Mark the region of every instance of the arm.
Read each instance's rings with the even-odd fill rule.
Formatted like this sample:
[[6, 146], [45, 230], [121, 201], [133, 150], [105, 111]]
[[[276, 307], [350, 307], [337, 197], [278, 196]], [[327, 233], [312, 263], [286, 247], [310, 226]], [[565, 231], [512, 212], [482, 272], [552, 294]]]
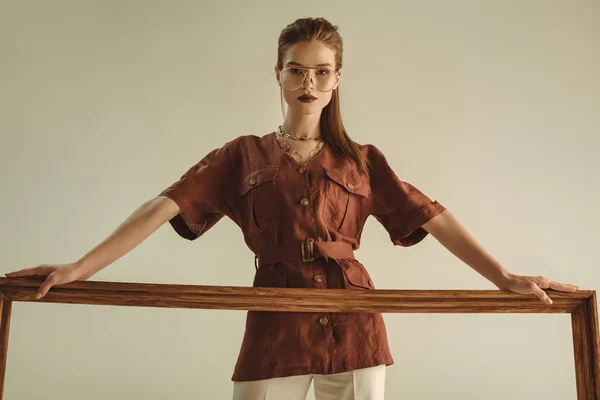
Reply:
[[446, 210], [427, 221], [422, 227], [429, 232], [443, 245], [456, 256], [489, 280], [501, 290], [509, 290], [524, 294], [534, 294], [547, 303], [552, 304], [551, 300], [543, 290], [549, 288], [557, 290], [572, 292], [576, 291], [580, 288], [574, 285], [557, 283], [542, 276], [521, 276], [510, 273], [482, 247], [468, 231], [464, 228], [453, 214]]
[[506, 288], [509, 279], [512, 275], [482, 247], [468, 231], [463, 227], [455, 216], [450, 211], [446, 210], [431, 219], [421, 226], [430, 233], [445, 247], [457, 257], [490, 281], [500, 289]]
[[41, 284], [35, 298], [39, 299], [46, 295], [52, 286], [64, 284], [77, 280], [86, 280], [95, 273], [104, 268], [137, 246], [159, 227], [181, 212], [179, 206], [169, 198], [160, 195], [145, 202], [139, 207], [109, 236], [101, 243], [76, 262], [64, 264], [44, 264], [34, 267], [11, 272], [4, 274], [10, 278], [33, 276], [47, 276], [46, 280]]
[[180, 210], [177, 204], [169, 198], [164, 196], [157, 196], [144, 203], [133, 212], [130, 216], [119, 225], [115, 231], [102, 242], [75, 263], [80, 271], [85, 280], [94, 274], [112, 263], [136, 247], [158, 228], [178, 214]]

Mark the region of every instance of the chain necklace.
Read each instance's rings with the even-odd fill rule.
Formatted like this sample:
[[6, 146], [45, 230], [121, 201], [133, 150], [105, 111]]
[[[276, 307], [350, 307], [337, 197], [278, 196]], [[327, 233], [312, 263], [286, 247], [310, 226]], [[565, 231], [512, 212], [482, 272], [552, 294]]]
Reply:
[[309, 140], [319, 141], [322, 140], [322, 135], [320, 135], [314, 138], [302, 137], [300, 137], [284, 132], [281, 125], [279, 125], [277, 130], [280, 135], [284, 137], [289, 138], [296, 140], [300, 140], [304, 141]]
[[[299, 163], [304, 166], [318, 154], [322, 148], [325, 142], [318, 138], [312, 140], [319, 140], [319, 142], [314, 149], [304, 156], [291, 147], [288, 142], [288, 138], [286, 135], [292, 136], [293, 135], [286, 134], [281, 130], [281, 126], [279, 126], [278, 130], [275, 135], [282, 137], [284, 142], [281, 147], [283, 151], [293, 158]], [[308, 140], [302, 138], [299, 140]], [[296, 154], [299, 158], [299, 161], [296, 157]]]

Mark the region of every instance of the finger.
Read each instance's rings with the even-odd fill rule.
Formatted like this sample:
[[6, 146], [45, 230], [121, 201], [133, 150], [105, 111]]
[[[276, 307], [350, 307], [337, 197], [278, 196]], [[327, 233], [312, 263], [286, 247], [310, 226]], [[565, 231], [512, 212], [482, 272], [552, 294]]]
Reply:
[[34, 268], [27, 268], [29, 269], [24, 269], [16, 271], [13, 271], [5, 274], [5, 276], [9, 277], [13, 277], [29, 275], [36, 269]]
[[564, 291], [576, 291], [580, 289], [579, 286], [568, 284], [564, 284], [552, 281], [550, 281], [550, 286], [548, 286], [552, 289]]
[[8, 277], [31, 276], [34, 275], [40, 275], [45, 276], [52, 271], [52, 268], [47, 266], [42, 265], [40, 266], [35, 267], [19, 270], [20, 271], [15, 271], [5, 274]]
[[538, 296], [540, 300], [548, 304], [552, 304], [553, 302], [547, 294], [535, 284], [533, 284], [532, 287], [534, 294]]
[[36, 299], [40, 299], [41, 297], [45, 296], [52, 286], [56, 284], [58, 280], [57, 276], [53, 274], [50, 274], [46, 280], [40, 286], [38, 290], [38, 292], [35, 297]]

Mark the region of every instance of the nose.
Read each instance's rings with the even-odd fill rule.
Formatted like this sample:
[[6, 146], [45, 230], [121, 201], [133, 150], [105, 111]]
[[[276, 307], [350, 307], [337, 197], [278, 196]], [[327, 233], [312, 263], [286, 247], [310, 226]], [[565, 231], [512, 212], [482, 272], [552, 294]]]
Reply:
[[314, 80], [312, 79], [311, 70], [307, 70], [309, 71], [305, 72], [305, 75], [301, 88], [305, 88], [306, 84], [307, 78], [309, 79], [311, 83], [309, 87], [314, 88]]

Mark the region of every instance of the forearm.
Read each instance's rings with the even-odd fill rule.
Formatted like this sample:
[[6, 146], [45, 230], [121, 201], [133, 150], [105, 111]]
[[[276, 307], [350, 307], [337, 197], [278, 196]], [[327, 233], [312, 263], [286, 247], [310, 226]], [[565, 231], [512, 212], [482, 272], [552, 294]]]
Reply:
[[125, 220], [117, 227], [115, 231], [102, 242], [76, 262], [81, 271], [83, 277], [88, 278], [97, 272], [111, 264], [137, 246], [159, 227], [171, 218], [177, 210], [173, 208], [174, 204], [170, 199], [163, 197], [157, 197], [146, 202], [139, 207]]
[[475, 270], [490, 281], [500, 289], [504, 289], [511, 274], [483, 248], [467, 230], [463, 227], [455, 216], [446, 210], [435, 217], [422, 226], [425, 229], [429, 232], [445, 247], [458, 258]]

